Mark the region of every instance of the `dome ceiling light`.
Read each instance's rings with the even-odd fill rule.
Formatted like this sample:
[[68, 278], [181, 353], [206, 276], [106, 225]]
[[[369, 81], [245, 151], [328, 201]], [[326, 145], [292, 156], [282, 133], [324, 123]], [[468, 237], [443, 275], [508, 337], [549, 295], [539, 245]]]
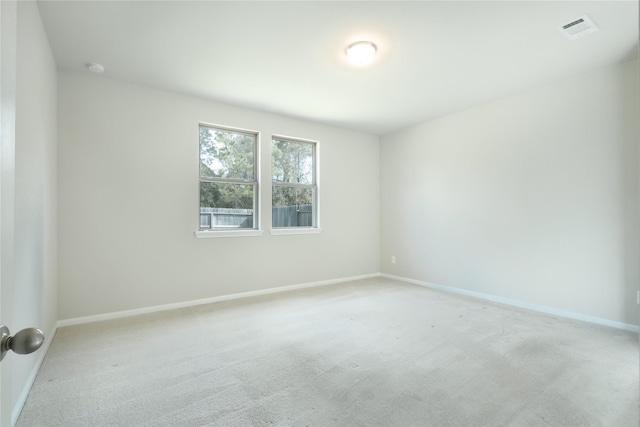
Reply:
[[375, 55], [377, 50], [377, 46], [373, 43], [368, 41], [359, 41], [349, 45], [346, 49], [346, 54], [351, 62], [357, 65], [364, 65], [372, 61]]

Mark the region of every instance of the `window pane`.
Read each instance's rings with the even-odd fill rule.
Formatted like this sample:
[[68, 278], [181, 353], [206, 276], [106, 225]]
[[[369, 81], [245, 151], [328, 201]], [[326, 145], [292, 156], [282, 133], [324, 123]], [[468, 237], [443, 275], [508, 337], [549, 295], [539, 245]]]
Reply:
[[295, 183], [311, 185], [315, 184], [314, 179], [314, 144], [309, 143], [272, 139], [272, 180], [276, 182]]
[[202, 213], [201, 211], [200, 218], [200, 228], [204, 229], [207, 228], [211, 228], [212, 222], [212, 213]]
[[256, 137], [251, 135], [222, 130], [200, 127], [200, 176], [205, 177], [214, 177], [238, 179], [254, 181], [254, 158]]
[[272, 225], [274, 228], [281, 227], [313, 227], [313, 222], [314, 213], [313, 211], [314, 189], [308, 188], [285, 187], [281, 186], [273, 186], [272, 207]]
[[[213, 182], [200, 182], [200, 206], [201, 228], [218, 228], [222, 227], [231, 228], [253, 228], [254, 202], [254, 184], [240, 184]], [[211, 219], [203, 219], [210, 213]]]

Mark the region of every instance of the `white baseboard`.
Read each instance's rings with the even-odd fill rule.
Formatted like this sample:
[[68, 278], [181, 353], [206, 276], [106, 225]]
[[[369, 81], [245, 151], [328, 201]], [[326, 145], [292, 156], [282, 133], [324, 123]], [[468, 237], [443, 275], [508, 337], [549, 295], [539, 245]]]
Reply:
[[38, 356], [29, 376], [26, 380], [17, 402], [13, 408], [11, 418], [11, 426], [14, 426], [26, 402], [29, 393], [35, 381], [36, 377], [53, 340], [57, 331], [57, 325], [54, 325], [53, 330], [49, 333], [49, 337], [46, 338], [42, 347], [37, 352]]
[[[329, 285], [376, 277], [383, 277], [447, 292], [459, 294], [548, 314], [557, 316], [620, 329], [640, 334], [639, 326], [611, 320], [529, 303], [525, 302], [483, 293], [456, 288], [384, 273], [373, 273], [370, 274], [292, 285], [255, 291], [251, 291], [208, 298], [123, 311], [66, 319], [58, 321], [56, 327], [62, 327], [127, 317], [144, 314], [175, 309], [251, 297], [278, 293], [300, 289]], [[43, 361], [39, 360], [38, 368]], [[43, 358], [46, 350], [41, 353]], [[47, 348], [51, 341], [50, 339], [47, 344]], [[34, 380], [37, 369], [33, 375]]]
[[459, 294], [508, 305], [562, 317], [586, 322], [610, 327], [636, 333], [640, 332], [640, 326], [625, 323], [563, 310], [550, 307], [537, 305], [483, 293], [461, 289], [403, 277], [382, 273], [379, 275], [383, 277], [430, 288], [436, 290]]
[[320, 281], [272, 288], [262, 290], [245, 292], [182, 302], [141, 308], [89, 316], [66, 319], [57, 321], [57, 327], [62, 327], [133, 316], [137, 315], [207, 304], [238, 299], [290, 291], [300, 289], [329, 285], [358, 280], [376, 277], [380, 277], [380, 273], [374, 273], [370, 274]]

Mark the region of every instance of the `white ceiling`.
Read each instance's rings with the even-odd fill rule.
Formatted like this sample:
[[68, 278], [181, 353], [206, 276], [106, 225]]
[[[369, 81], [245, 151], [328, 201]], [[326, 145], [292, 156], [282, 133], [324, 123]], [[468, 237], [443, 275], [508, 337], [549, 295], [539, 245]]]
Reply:
[[[637, 58], [638, 24], [638, 1], [505, 1], [321, 2], [117, 1], [39, 1], [40, 12], [57, 64], [61, 69], [88, 73], [86, 62], [99, 62], [107, 68], [102, 77], [170, 90], [226, 103], [305, 119], [375, 134], [383, 134], [423, 121], [479, 105], [559, 80]], [[378, 45], [378, 55], [371, 66], [356, 68], [347, 63], [344, 47], [363, 38]], [[600, 29], [599, 33], [571, 42], [556, 28], [587, 13]]]

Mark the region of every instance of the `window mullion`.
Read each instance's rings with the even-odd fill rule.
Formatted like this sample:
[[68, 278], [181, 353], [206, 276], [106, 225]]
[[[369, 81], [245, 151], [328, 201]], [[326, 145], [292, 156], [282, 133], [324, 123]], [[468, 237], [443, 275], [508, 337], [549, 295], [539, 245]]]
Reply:
[[289, 183], [273, 181], [273, 186], [286, 187], [307, 188], [312, 189], [317, 187], [314, 185], [309, 184]]
[[218, 182], [227, 183], [246, 184], [250, 184], [257, 183], [257, 180], [246, 180], [230, 178], [214, 177], [206, 177], [200, 176], [200, 178], [199, 178], [201, 182]]

